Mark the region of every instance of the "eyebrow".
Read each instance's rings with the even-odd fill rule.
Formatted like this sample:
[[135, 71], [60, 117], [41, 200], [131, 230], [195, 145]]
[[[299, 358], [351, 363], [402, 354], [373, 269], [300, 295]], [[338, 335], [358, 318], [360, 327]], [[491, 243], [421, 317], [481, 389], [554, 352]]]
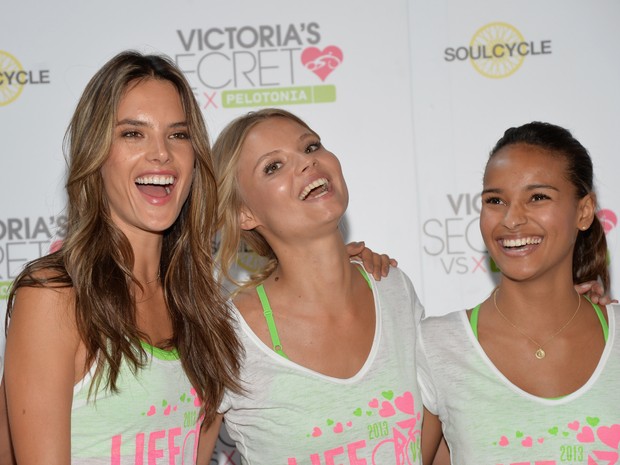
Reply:
[[[559, 191], [559, 189], [554, 186], [546, 184], [531, 184], [526, 186], [526, 190], [529, 191], [540, 189], [549, 189], [560, 192]], [[488, 189], [484, 189], [481, 194], [483, 195], [489, 193], [499, 193], [503, 192], [503, 189], [499, 188], [490, 188]]]
[[[255, 164], [254, 169], [255, 170], [263, 165], [263, 160], [277, 153], [281, 152], [281, 149], [275, 149], [260, 156]], [[320, 140], [318, 134], [311, 132], [304, 132], [298, 139], [298, 141], [302, 141], [309, 138], [317, 138]]]
[[[127, 118], [117, 122], [116, 126], [128, 125], [140, 127], [152, 127], [151, 123], [145, 121]], [[169, 128], [188, 127], [188, 123], [184, 121], [175, 122], [168, 125]]]

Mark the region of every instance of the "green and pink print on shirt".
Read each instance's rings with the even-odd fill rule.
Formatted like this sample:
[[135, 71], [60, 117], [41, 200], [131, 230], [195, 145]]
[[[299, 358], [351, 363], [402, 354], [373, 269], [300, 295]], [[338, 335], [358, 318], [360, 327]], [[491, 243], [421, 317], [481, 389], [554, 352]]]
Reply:
[[182, 369], [176, 351], [164, 351], [144, 344], [149, 357], [146, 367], [133, 374], [123, 362], [118, 382], [119, 393], [99, 392], [94, 399], [87, 400], [91, 379], [90, 374], [75, 388], [72, 408], [71, 429], [72, 465], [190, 465], [195, 463], [200, 424], [199, 419], [201, 402]]
[[329, 377], [306, 368], [277, 354], [255, 335], [240, 315], [236, 312], [238, 331], [246, 352], [241, 377], [247, 392], [243, 395], [227, 394], [220, 408], [230, 437], [234, 440], [243, 465], [405, 465], [420, 464], [420, 433], [423, 409], [416, 379], [415, 335], [423, 310], [407, 277], [399, 269], [391, 269], [389, 276], [371, 284], [375, 298], [376, 324], [374, 340], [368, 358], [357, 374], [347, 379]]

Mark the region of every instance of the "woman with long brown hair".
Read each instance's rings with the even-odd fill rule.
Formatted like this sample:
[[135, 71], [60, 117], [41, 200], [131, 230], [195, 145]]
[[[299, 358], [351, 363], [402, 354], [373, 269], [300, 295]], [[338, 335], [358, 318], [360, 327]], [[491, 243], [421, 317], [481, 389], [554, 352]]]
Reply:
[[226, 388], [237, 391], [240, 347], [214, 273], [212, 246], [217, 197], [209, 143], [201, 111], [184, 76], [167, 58], [124, 51], [110, 60], [90, 80], [76, 108], [66, 136], [68, 170], [67, 181], [67, 234], [60, 250], [31, 262], [14, 282], [9, 298], [5, 377], [10, 427], [17, 462], [21, 465], [103, 463], [152, 463], [155, 458], [165, 456], [172, 463], [194, 463], [201, 419], [211, 420]]

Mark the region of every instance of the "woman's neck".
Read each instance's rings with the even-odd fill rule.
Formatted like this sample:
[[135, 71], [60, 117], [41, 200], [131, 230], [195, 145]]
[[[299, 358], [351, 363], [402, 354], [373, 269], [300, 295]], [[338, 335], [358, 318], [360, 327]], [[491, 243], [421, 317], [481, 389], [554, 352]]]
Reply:
[[332, 299], [334, 295], [343, 296], [350, 294], [352, 287], [352, 269], [342, 236], [339, 233], [311, 241], [306, 241], [302, 244], [283, 244], [273, 249], [278, 259], [278, 266], [267, 280], [267, 282], [273, 283], [272, 287], [286, 290], [294, 293], [300, 297], [308, 297]]
[[543, 326], [547, 324], [553, 325], [564, 320], [574, 313], [575, 309], [579, 303], [578, 295], [571, 280], [566, 277], [546, 280], [516, 281], [503, 277], [496, 293], [491, 298], [503, 314], [507, 316], [515, 323], [531, 321], [534, 315], [537, 323]]

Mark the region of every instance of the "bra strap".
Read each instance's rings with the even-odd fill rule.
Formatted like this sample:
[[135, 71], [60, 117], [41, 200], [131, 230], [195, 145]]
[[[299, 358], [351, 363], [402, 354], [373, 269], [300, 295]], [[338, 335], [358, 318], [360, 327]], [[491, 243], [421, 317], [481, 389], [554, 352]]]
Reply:
[[283, 352], [281, 344], [270, 304], [265, 291], [263, 284], [259, 284], [256, 288], [261, 304], [263, 308], [263, 312], [270, 335], [274, 351], [283, 357], [288, 359], [287, 355]]

